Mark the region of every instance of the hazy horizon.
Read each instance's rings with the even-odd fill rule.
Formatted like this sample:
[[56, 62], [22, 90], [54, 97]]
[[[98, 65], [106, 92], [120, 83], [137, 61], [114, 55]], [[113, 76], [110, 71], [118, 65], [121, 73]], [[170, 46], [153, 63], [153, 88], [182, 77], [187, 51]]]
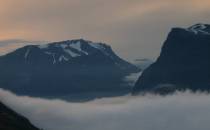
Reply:
[[[161, 47], [169, 32], [172, 27], [184, 27], [186, 28], [197, 23], [210, 23], [210, 2], [207, 0], [187, 0], [184, 1], [180, 0], [175, 1], [167, 0], [158, 0], [154, 1], [150, 0], [116, 0], [114, 1], [110, 0], [106, 1], [100, 0], [83, 1], [79, 0], [59, 0], [61, 1], [47, 0], [43, 1], [39, 0], [34, 1], [30, 0], [13, 1], [11, 0], [5, 1], [1, 0], [0, 17], [1, 21], [0, 28], [0, 40], [17, 39], [22, 39], [26, 41], [59, 41], [82, 38], [97, 42], [103, 42], [111, 45], [116, 52], [118, 54], [123, 58], [130, 60], [138, 58], [146, 58], [155, 59], [159, 55]], [[2, 48], [0, 44], [0, 54], [7, 52], [7, 51], [26, 44], [20, 44], [22, 43], [15, 44], [6, 42], [8, 43]]]
[[210, 49], [210, 0], [5, 0], [0, 0], [0, 117], [0, 129], [30, 129], [32, 125], [41, 130], [206, 130], [210, 129]]

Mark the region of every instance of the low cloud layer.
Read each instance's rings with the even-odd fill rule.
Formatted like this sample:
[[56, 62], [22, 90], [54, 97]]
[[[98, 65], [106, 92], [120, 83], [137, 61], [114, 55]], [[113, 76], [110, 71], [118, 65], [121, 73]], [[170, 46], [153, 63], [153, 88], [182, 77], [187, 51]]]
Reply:
[[124, 78], [124, 82], [126, 82], [129, 86], [133, 87], [140, 76], [141, 76], [142, 72], [143, 71], [136, 73], [132, 73], [130, 74]]
[[190, 92], [180, 93], [166, 97], [154, 96], [151, 95], [135, 97], [127, 96], [115, 98], [111, 98], [99, 99], [94, 101], [83, 103], [72, 103], [59, 100], [50, 100], [35, 98], [27, 97], [23, 97], [17, 96], [9, 92], [0, 89], [0, 100], [7, 105], [23, 115], [29, 118], [33, 124], [37, 126], [46, 130], [206, 130], [210, 129], [210, 123], [209, 125], [210, 115], [210, 95], [204, 94], [191, 94]]

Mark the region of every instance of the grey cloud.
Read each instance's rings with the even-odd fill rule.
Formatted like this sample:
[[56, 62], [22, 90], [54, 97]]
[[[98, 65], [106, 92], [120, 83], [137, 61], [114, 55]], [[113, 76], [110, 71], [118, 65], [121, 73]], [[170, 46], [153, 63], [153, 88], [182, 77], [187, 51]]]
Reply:
[[73, 103], [67, 102], [60, 100], [48, 100], [44, 99], [27, 97], [23, 97], [17, 96], [9, 92], [0, 89], [0, 97], [3, 102], [20, 113], [27, 117], [36, 125], [47, 130], [116, 130], [162, 130], [205, 130], [210, 129], [210, 123], [209, 125], [210, 115], [209, 111], [210, 107], [210, 103], [209, 101], [210, 95], [206, 94], [197, 93], [193, 94], [189, 92], [181, 93], [176, 93], [176, 94], [164, 97], [151, 95], [134, 97], [128, 96], [113, 98], [106, 98], [84, 103]]
[[45, 41], [30, 41], [19, 39], [7, 39], [5, 40], [0, 40], [0, 47], [7, 46], [13, 44], [27, 44], [25, 45], [30, 44], [37, 44], [48, 43]]
[[28, 40], [16, 39], [9, 39], [5, 40], [0, 40], [0, 55], [3, 55], [12, 51], [18, 48], [22, 47], [26, 45], [30, 45], [34, 44], [32, 45], [39, 44], [45, 44], [49, 42], [45, 41], [32, 41]]

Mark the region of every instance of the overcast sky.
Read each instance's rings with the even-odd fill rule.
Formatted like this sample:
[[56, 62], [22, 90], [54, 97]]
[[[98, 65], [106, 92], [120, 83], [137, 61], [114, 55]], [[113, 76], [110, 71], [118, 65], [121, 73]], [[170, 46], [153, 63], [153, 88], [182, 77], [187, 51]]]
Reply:
[[[166, 38], [168, 33], [172, 27], [187, 27], [197, 23], [210, 23], [210, 0], [131, 0], [5, 0], [0, 0], [0, 40], [10, 39], [23, 39], [27, 41], [57, 41], [61, 40], [82, 38], [98, 42], [105, 42], [111, 45], [116, 52], [122, 57], [130, 60], [136, 58], [156, 58], [159, 54], [162, 43]], [[23, 45], [19, 43], [16, 45], [14, 40], [10, 43], [8, 42], [2, 46], [0, 45], [0, 53], [4, 53], [12, 48]]]

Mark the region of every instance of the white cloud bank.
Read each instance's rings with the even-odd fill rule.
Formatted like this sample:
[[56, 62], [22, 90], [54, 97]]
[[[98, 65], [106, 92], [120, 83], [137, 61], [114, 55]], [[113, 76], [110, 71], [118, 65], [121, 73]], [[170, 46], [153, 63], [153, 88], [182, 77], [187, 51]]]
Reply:
[[9, 92], [0, 89], [0, 100], [7, 105], [23, 115], [29, 118], [33, 124], [37, 126], [46, 130], [206, 130], [210, 129], [210, 111], [210, 95], [204, 94], [192, 94], [188, 92], [182, 93], [177, 93], [177, 94], [165, 97], [155, 96], [148, 95], [143, 97], [144, 96], [135, 97], [127, 96], [115, 98], [111, 98], [101, 99], [89, 102], [83, 103], [71, 103], [59, 100], [50, 100], [35, 98], [27, 97], [23, 97], [17, 96]]

